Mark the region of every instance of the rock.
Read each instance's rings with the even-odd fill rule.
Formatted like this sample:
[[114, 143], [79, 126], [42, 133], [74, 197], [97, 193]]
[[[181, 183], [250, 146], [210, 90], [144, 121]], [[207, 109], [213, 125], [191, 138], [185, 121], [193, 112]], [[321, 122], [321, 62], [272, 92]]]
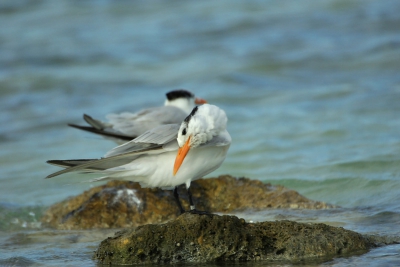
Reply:
[[80, 195], [65, 200], [52, 206], [46, 211], [41, 219], [43, 226], [61, 229], [81, 229], [104, 228], [137, 227], [136, 226], [148, 223], [164, 222], [170, 218], [176, 217], [177, 211], [175, 207], [176, 203], [169, 191], [165, 191], [158, 189], [142, 189], [138, 183], [122, 181], [112, 181], [104, 185], [93, 188]]
[[333, 257], [365, 252], [374, 245], [368, 239], [357, 233], [341, 228], [320, 224], [308, 224], [289, 221], [284, 221], [253, 223], [248, 223], [234, 216], [200, 215], [185, 213], [174, 220], [164, 224], [150, 224], [118, 232], [114, 236], [102, 241], [94, 256], [99, 263], [117, 265], [151, 263], [155, 264], [166, 263], [191, 262], [197, 263], [231, 261], [247, 261], [276, 260], [293, 261], [322, 259], [326, 260]]
[[333, 208], [334, 206], [323, 202], [315, 201], [309, 199], [301, 195], [297, 192], [284, 187], [280, 185], [272, 185], [269, 183], [265, 184], [258, 180], [253, 180], [246, 178], [240, 178], [238, 179], [228, 175], [224, 175], [217, 178], [207, 179], [201, 179], [193, 182], [191, 186], [193, 197], [197, 207], [201, 209], [213, 212], [229, 212], [246, 209], [286, 208], [307, 209], [320, 209]]
[[[138, 183], [123, 181], [112, 181], [106, 184], [91, 189], [78, 196], [67, 199], [50, 207], [44, 214], [41, 220], [44, 226], [60, 229], [120, 228], [125, 227], [135, 227], [143, 224], [164, 222], [176, 218], [179, 212], [171, 191], [154, 188], [141, 188]], [[320, 209], [330, 208], [334, 206], [321, 202], [309, 200], [297, 192], [278, 185], [265, 184], [260, 181], [243, 178], [236, 178], [226, 175], [217, 178], [201, 179], [193, 182], [191, 186], [193, 196], [197, 209], [212, 212], [229, 212], [247, 209], [285, 208]], [[186, 191], [183, 186], [179, 191], [184, 207], [189, 207]]]

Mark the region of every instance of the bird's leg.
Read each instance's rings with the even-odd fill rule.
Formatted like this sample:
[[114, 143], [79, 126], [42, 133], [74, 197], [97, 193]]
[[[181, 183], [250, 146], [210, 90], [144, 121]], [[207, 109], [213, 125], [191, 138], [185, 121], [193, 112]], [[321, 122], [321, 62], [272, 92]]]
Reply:
[[175, 187], [173, 193], [174, 197], [179, 208], [180, 209], [180, 213], [182, 214], [186, 211], [183, 208], [179, 199], [179, 195], [177, 189], [178, 191], [178, 187]]
[[210, 213], [206, 211], [202, 211], [196, 210], [192, 197], [192, 194], [189, 186], [188, 188], [187, 186], [188, 198], [189, 196], [190, 211], [187, 211], [193, 214], [202, 214], [200, 215], [210, 214]]
[[195, 207], [192, 197], [192, 194], [190, 188], [191, 187], [187, 188], [188, 196], [189, 197], [190, 211], [196, 210]]

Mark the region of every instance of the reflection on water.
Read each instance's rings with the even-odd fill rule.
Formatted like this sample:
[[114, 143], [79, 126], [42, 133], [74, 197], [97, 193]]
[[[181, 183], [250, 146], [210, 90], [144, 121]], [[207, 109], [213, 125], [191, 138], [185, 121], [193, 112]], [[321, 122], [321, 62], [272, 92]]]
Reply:
[[[400, 3], [394, 0], [384, 1], [330, 0], [318, 1], [251, 1], [243, 2], [221, 1], [181, 2], [147, 1], [64, 1], [7, 0], [0, 3], [0, 24], [8, 26], [0, 28], [0, 165], [0, 264], [28, 266], [43, 265], [95, 265], [90, 259], [92, 251], [105, 235], [96, 231], [68, 232], [43, 230], [39, 222], [40, 215], [46, 207], [69, 196], [78, 194], [93, 185], [82, 182], [83, 176], [71, 175], [49, 180], [42, 179], [57, 168], [44, 164], [47, 159], [97, 158], [113, 147], [113, 143], [67, 127], [67, 123], [82, 123], [83, 112], [101, 119], [110, 112], [132, 111], [163, 104], [164, 93], [176, 88], [186, 88], [224, 109], [229, 117], [228, 126], [233, 142], [225, 163], [210, 176], [226, 173], [284, 185], [312, 199], [329, 202], [343, 208], [332, 211], [249, 211], [239, 214], [249, 220], [284, 219], [329, 223], [362, 232], [399, 236], [397, 223], [400, 212], [399, 182], [400, 174], [399, 138], [400, 86], [399, 70], [400, 38], [398, 32]], [[323, 264], [337, 266], [370, 264], [372, 260], [381, 266], [398, 264], [399, 246], [378, 248], [363, 256], [339, 259]]]

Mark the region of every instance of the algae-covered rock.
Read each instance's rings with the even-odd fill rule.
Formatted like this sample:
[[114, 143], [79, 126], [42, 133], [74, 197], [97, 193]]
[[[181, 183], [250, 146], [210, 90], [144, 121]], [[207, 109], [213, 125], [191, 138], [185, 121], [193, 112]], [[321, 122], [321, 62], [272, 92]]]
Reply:
[[[50, 207], [44, 214], [41, 221], [46, 226], [61, 229], [119, 228], [124, 227], [134, 227], [149, 223], [161, 223], [176, 218], [179, 212], [171, 190], [163, 190], [156, 188], [141, 188], [138, 183], [123, 181], [112, 181], [107, 184], [95, 187], [78, 196], [67, 199]], [[278, 185], [265, 184], [260, 181], [243, 178], [236, 178], [226, 175], [216, 178], [202, 179], [192, 182], [191, 189], [197, 209], [212, 212], [229, 212], [246, 209], [287, 208], [296, 208], [317, 209], [330, 208], [334, 206], [321, 202], [309, 200], [297, 192]], [[188, 199], [186, 191], [183, 186], [179, 191], [184, 207], [188, 208]]]
[[194, 181], [191, 186], [193, 197], [199, 209], [215, 212], [228, 212], [246, 209], [286, 208], [303, 209], [320, 209], [333, 208], [334, 206], [323, 202], [310, 200], [297, 192], [280, 185], [272, 185], [269, 183], [264, 183], [258, 180], [253, 180], [246, 178], [235, 178], [228, 175], [224, 175], [217, 178], [206, 179], [202, 179]]
[[165, 191], [158, 189], [142, 189], [138, 183], [122, 181], [111, 181], [105, 185], [99, 186], [86, 191], [82, 194], [65, 200], [50, 207], [44, 214], [41, 220], [44, 226], [60, 229], [81, 229], [104, 228], [137, 227], [136, 226], [148, 223], [164, 222], [170, 218], [175, 218], [177, 213], [176, 203], [172, 195], [169, 191]]
[[96, 252], [94, 258], [104, 264], [176, 263], [181, 262], [195, 262], [248, 261], [275, 260], [295, 261], [320, 258], [327, 258], [354, 253], [366, 252], [373, 244], [361, 235], [351, 231], [323, 224], [307, 224], [288, 221], [284, 221], [253, 223], [248, 223], [234, 216], [200, 215], [185, 213], [174, 220], [164, 224], [152, 224], [141, 226], [135, 229], [126, 230], [116, 233], [114, 237], [110, 237], [102, 242]]

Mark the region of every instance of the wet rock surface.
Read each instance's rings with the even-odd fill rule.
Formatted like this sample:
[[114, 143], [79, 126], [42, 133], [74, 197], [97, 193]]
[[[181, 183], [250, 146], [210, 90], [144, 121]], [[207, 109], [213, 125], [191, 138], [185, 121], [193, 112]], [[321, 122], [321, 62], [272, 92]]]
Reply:
[[292, 262], [322, 258], [325, 260], [334, 257], [362, 253], [374, 246], [371, 240], [357, 233], [341, 228], [320, 224], [307, 224], [288, 221], [284, 221], [253, 223], [248, 223], [234, 216], [200, 215], [185, 213], [174, 220], [164, 224], [151, 224], [132, 229], [117, 232], [114, 237], [110, 237], [103, 241], [95, 253], [94, 257], [99, 263], [108, 264], [176, 263], [181, 262], [198, 262], [249, 261], [288, 261]]
[[[75, 197], [70, 198], [52, 206], [45, 212], [41, 220], [44, 226], [60, 229], [120, 228], [125, 227], [136, 227], [144, 224], [165, 222], [177, 218], [179, 212], [171, 190], [163, 190], [156, 188], [141, 188], [138, 183], [123, 181], [112, 181], [107, 184], [95, 187]], [[192, 182], [191, 189], [197, 209], [212, 212], [229, 212], [247, 209], [285, 208], [308, 209], [321, 209], [332, 208], [333, 206], [322, 202], [310, 200], [301, 195], [297, 192], [278, 185], [265, 184], [260, 181], [243, 178], [236, 178], [226, 175], [216, 178], [202, 179]], [[186, 191], [183, 186], [179, 191], [183, 206], [187, 209], [189, 205]]]

